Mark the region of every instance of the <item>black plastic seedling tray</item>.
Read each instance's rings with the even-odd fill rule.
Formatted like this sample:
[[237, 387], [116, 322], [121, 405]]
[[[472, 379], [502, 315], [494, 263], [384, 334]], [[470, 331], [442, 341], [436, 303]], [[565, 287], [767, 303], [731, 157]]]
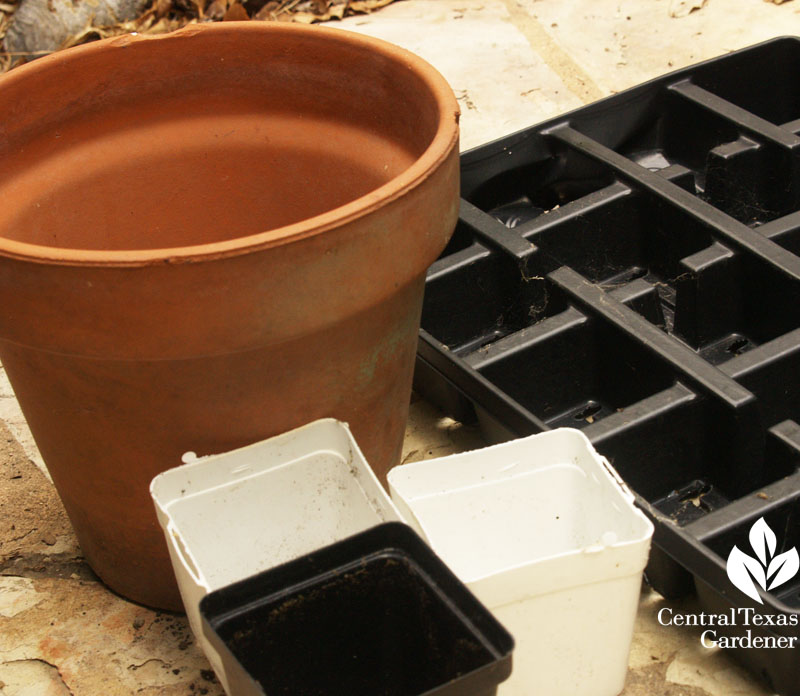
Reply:
[[493, 696], [511, 672], [512, 637], [409, 526], [396, 522], [382, 524], [320, 550], [207, 595], [200, 604], [204, 633], [221, 655], [232, 696], [301, 696]]
[[[448, 248], [428, 272], [415, 382], [415, 389], [463, 421], [477, 417], [492, 439], [501, 440], [563, 426], [579, 427], [613, 463], [657, 527], [647, 577], [655, 588], [670, 598], [696, 589], [708, 611], [747, 607], [796, 621], [800, 602], [800, 575], [762, 595], [763, 606], [736, 589], [726, 576], [726, 559], [734, 544], [753, 557], [748, 533], [762, 515], [777, 537], [776, 555], [800, 544], [800, 88], [800, 39], [778, 39], [682, 70], [468, 152], [462, 158], [461, 217]], [[735, 655], [782, 694], [800, 694], [800, 648], [790, 649], [737, 648]], [[727, 634], [800, 637], [800, 626], [727, 628]]]

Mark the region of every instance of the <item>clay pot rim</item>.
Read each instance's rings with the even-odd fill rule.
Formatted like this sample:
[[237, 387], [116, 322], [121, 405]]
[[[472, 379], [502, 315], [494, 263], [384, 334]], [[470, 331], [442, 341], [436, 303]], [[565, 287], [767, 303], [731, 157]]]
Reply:
[[246, 236], [211, 243], [168, 248], [129, 250], [95, 250], [45, 246], [0, 237], [0, 255], [30, 262], [74, 266], [90, 266], [109, 267], [192, 263], [242, 255], [310, 237], [345, 225], [391, 203], [418, 185], [449, 156], [458, 143], [460, 109], [451, 88], [442, 75], [428, 63], [413, 53], [383, 40], [336, 28], [273, 22], [240, 21], [187, 26], [177, 31], [160, 35], [131, 34], [97, 41], [43, 57], [13, 70], [0, 78], [0, 89], [39, 71], [53, 70], [58, 64], [65, 70], [72, 61], [81, 61], [85, 56], [126, 47], [136, 42], [179, 41], [204, 33], [258, 33], [309, 34], [313, 31], [324, 36], [326, 41], [359, 44], [366, 49], [383, 54], [394, 64], [403, 65], [417, 74], [428, 88], [436, 103], [440, 118], [436, 132], [425, 151], [405, 170], [378, 188], [345, 204], [299, 222]]

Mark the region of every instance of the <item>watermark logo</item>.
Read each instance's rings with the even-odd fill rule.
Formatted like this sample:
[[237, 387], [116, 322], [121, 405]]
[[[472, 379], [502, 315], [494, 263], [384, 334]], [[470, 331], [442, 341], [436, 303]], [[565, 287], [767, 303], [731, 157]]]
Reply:
[[[788, 629], [780, 627], [792, 627], [795, 634], [800, 624], [800, 615], [795, 612], [771, 612], [763, 614], [751, 606], [730, 607], [727, 611], [719, 613], [677, 613], [667, 605], [658, 611], [658, 622], [664, 626], [703, 626], [700, 642], [706, 648], [797, 649], [798, 635], [785, 635]], [[727, 559], [727, 574], [732, 584], [757, 603], [764, 604], [758, 590], [768, 592], [786, 583], [796, 576], [800, 570], [800, 558], [795, 547], [777, 554], [777, 536], [762, 517], [751, 526], [749, 533], [749, 542], [754, 555], [745, 552], [734, 545]]]
[[764, 604], [758, 592], [758, 587], [765, 591], [769, 591], [782, 585], [795, 577], [800, 569], [800, 558], [795, 547], [775, 555], [777, 543], [776, 535], [762, 517], [753, 524], [749, 533], [749, 542], [756, 556], [750, 556], [734, 545], [727, 559], [727, 573], [730, 580], [738, 589], [758, 603]]

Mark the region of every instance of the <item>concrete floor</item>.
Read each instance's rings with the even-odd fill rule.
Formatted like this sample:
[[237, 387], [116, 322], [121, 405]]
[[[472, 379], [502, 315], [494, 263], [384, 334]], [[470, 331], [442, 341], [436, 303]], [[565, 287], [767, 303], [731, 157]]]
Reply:
[[[758, 0], [709, 0], [698, 10], [680, 17], [685, 6], [703, 4], [698, 0], [402, 0], [372, 15], [349, 18], [338, 26], [387, 39], [415, 51], [438, 67], [454, 88], [462, 108], [462, 149], [468, 149], [668, 71], [779, 35], [800, 34], [800, 1], [775, 4]], [[90, 696], [222, 694], [221, 689], [196, 645], [183, 617], [151, 611], [121, 599], [100, 585], [84, 561], [10, 389], [0, 375], [0, 693], [10, 696]], [[768, 693], [722, 652], [702, 649], [696, 629], [663, 628], [654, 617], [666, 600], [647, 590], [642, 595], [625, 694], [629, 696], [752, 696]], [[448, 420], [423, 401], [414, 402], [404, 455], [413, 459], [437, 456], [481, 445], [479, 433]], [[680, 609], [690, 611], [690, 600]]]

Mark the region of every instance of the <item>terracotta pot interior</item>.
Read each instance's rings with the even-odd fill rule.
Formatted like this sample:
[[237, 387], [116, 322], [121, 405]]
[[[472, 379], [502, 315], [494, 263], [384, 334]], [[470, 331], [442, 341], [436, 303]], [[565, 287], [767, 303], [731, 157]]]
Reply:
[[176, 39], [134, 41], [125, 47], [79, 52], [30, 70], [25, 79], [0, 83], [0, 108], [11, 110], [14, 119], [0, 150], [0, 198], [15, 203], [0, 207], [0, 235], [9, 239], [51, 247], [93, 250], [138, 250], [190, 246], [240, 238], [297, 223], [339, 207], [368, 194], [405, 171], [431, 145], [441, 116], [433, 105], [429, 86], [399, 61], [349, 44], [328, 32], [313, 36], [278, 33], [217, 31]]

